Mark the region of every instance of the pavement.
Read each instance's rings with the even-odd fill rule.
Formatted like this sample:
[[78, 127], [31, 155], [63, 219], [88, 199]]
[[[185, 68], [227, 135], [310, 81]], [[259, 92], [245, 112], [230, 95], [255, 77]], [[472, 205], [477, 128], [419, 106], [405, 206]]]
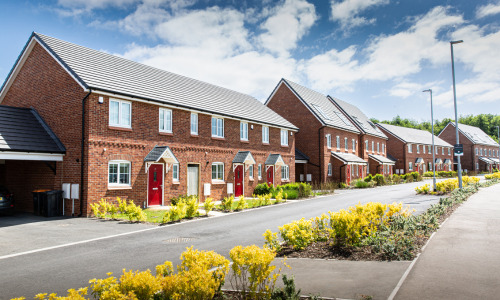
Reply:
[[[390, 262], [382, 262], [300, 259], [287, 259], [286, 263], [291, 266], [291, 271], [283, 267], [283, 273], [295, 276], [296, 287], [301, 289], [303, 295], [320, 295], [326, 297], [345, 299], [363, 299], [363, 296], [370, 296], [375, 299], [500, 299], [500, 184], [482, 189], [464, 203], [448, 218], [431, 238], [421, 254], [414, 261]], [[277, 266], [282, 263], [278, 259]]]

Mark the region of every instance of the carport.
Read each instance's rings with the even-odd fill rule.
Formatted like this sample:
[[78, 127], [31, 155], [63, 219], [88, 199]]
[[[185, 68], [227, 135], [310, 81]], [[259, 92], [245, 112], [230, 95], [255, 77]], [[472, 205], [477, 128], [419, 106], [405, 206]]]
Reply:
[[48, 190], [61, 189], [61, 179], [57, 172], [63, 162], [63, 158], [66, 152], [66, 148], [34, 108], [23, 108], [0, 105], [0, 185], [6, 186], [14, 195], [16, 210], [27, 211], [33, 211], [32, 190]]

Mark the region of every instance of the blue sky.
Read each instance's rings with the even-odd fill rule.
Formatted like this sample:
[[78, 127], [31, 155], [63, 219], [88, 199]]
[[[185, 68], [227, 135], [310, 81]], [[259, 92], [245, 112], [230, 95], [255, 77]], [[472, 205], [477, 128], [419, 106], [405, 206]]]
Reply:
[[246, 93], [264, 102], [282, 76], [286, 78], [356, 105], [369, 116], [382, 120], [391, 119], [397, 115], [421, 121], [430, 119], [429, 95], [421, 90], [433, 88], [435, 118], [454, 117], [449, 41], [463, 39], [464, 43], [455, 46], [455, 59], [458, 107], [459, 114], [500, 113], [500, 0], [453, 0], [442, 1], [420, 0], [284, 0], [280, 1], [262, 0], [53, 0], [42, 1], [3, 0], [0, 4], [0, 25], [2, 29], [2, 46], [0, 50], [0, 82], [4, 80], [32, 31], [38, 32], [95, 49], [104, 51], [167, 70]]

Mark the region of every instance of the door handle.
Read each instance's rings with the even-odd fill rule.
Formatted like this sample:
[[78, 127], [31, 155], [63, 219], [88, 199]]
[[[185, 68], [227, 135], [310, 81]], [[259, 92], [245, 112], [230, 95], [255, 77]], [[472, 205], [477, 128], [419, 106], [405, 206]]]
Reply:
[[158, 188], [152, 188], [152, 190], [158, 190]]

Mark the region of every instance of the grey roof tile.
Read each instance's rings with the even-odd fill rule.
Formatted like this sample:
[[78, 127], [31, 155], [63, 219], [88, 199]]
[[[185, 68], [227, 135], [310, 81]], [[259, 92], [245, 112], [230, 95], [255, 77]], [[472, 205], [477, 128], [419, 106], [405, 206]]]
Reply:
[[391, 164], [395, 164], [396, 162], [386, 157], [379, 155], [369, 154], [368, 156], [373, 159], [380, 163]]
[[19, 152], [52, 153], [64, 154], [66, 151], [65, 147], [45, 122], [33, 108], [23, 108], [0, 105], [0, 151]]
[[309, 160], [309, 157], [298, 149], [296, 147], [295, 149], [295, 160]]
[[74, 44], [41, 34], [34, 34], [66, 66], [84, 86], [92, 89], [106, 91], [159, 102], [185, 108], [191, 108], [204, 112], [218, 114], [271, 125], [272, 126], [289, 128], [296, 130], [295, 126], [253, 97], [245, 94], [149, 66], [120, 57]]
[[[402, 140], [406, 143], [419, 144], [428, 145], [432, 145], [432, 134], [428, 131], [392, 125], [380, 123], [376, 125], [384, 129], [396, 137]], [[434, 140], [435, 146], [448, 147], [453, 147], [453, 146], [435, 135]]]
[[232, 162], [235, 163], [240, 163], [242, 164], [246, 162], [249, 163], [254, 164], [256, 163], [250, 151], [239, 151], [235, 156]]
[[[458, 123], [459, 132], [460, 130], [469, 140], [475, 144], [478, 144], [492, 146], [497, 146], [498, 148], [498, 143], [495, 142], [491, 137], [478, 127]], [[455, 122], [451, 122], [447, 125], [451, 125], [455, 128]]]
[[176, 162], [177, 164], [178, 160], [177, 159], [171, 150], [168, 146], [160, 146], [156, 145], [146, 156], [144, 159], [145, 162], [157, 162], [163, 157], [166, 152], [170, 155], [170, 152], [172, 157], [168, 159]]
[[334, 102], [352, 119], [354, 123], [358, 125], [358, 128], [361, 128], [361, 131], [367, 134], [382, 138], [387, 139], [387, 136], [372, 122], [370, 120], [359, 108], [351, 104], [336, 98], [328, 96]]
[[358, 133], [361, 133], [326, 96], [318, 92], [286, 79], [282, 79], [303, 101], [306, 105], [316, 116], [323, 124]]
[[265, 165], [269, 165], [284, 164], [284, 162], [280, 154], [270, 154], [266, 160], [265, 163]]

